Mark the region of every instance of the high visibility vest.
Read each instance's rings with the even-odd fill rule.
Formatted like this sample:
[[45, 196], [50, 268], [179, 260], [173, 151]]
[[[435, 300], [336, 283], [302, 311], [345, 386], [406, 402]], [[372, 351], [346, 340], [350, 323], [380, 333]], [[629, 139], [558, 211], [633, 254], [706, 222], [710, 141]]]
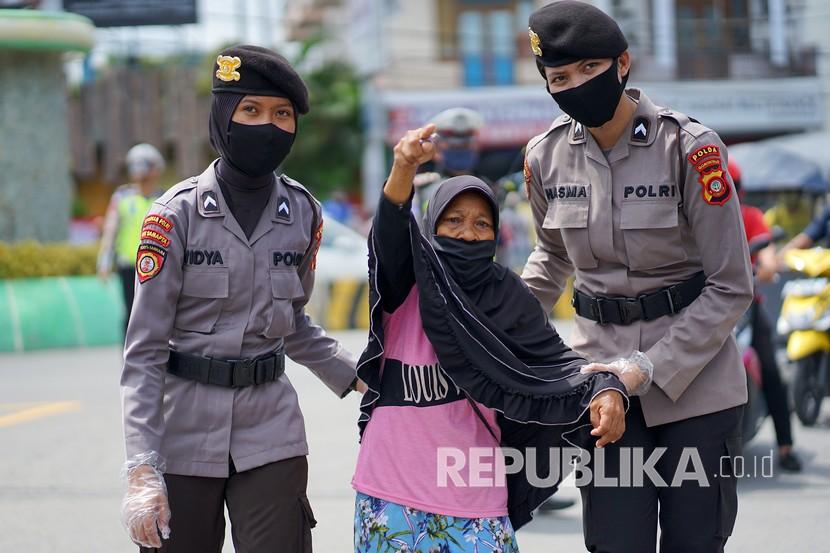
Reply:
[[120, 199], [117, 207], [119, 220], [119, 224], [115, 242], [115, 252], [117, 260], [120, 265], [130, 265], [134, 263], [140, 240], [141, 227], [145, 216], [155, 200], [158, 196], [145, 197], [137, 192], [133, 192]]

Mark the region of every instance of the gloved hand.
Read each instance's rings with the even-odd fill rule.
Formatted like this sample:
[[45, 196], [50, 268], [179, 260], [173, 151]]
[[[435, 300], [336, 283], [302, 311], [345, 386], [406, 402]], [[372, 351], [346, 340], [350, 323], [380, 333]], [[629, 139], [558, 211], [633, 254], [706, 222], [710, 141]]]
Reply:
[[621, 358], [609, 364], [597, 363], [592, 363], [582, 367], [580, 372], [584, 374], [600, 372], [609, 372], [617, 376], [625, 386], [629, 395], [639, 396], [645, 394], [650, 387], [653, 377], [653, 365], [646, 355], [639, 351], [635, 351], [629, 358]]
[[169, 521], [171, 517], [164, 478], [157, 466], [158, 454], [152, 452], [137, 455], [126, 462], [122, 475], [126, 480], [127, 488], [121, 507], [121, 521], [134, 543], [147, 548], [161, 548], [161, 538], [168, 539], [170, 535]]

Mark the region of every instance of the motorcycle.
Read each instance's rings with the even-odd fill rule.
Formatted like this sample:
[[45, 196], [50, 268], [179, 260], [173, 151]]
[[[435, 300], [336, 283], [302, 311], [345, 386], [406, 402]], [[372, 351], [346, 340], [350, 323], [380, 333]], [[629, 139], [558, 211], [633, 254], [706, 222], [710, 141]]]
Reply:
[[795, 365], [792, 387], [792, 397], [794, 409], [800, 421], [806, 426], [814, 426], [819, 416], [823, 398], [830, 394], [830, 249], [814, 248], [803, 250], [790, 250], [785, 256], [784, 262], [789, 268], [810, 278], [789, 281], [782, 290], [783, 301], [777, 328], [779, 334], [787, 336], [787, 356]]

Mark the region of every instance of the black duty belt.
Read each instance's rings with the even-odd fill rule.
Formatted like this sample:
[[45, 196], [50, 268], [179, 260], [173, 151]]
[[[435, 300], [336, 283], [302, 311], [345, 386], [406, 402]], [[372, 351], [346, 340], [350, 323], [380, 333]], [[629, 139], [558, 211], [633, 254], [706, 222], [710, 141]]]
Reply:
[[575, 289], [572, 304], [579, 316], [595, 321], [601, 324], [629, 325], [637, 321], [651, 321], [664, 316], [678, 313], [693, 302], [700, 294], [705, 286], [706, 276], [702, 272], [697, 274], [690, 279], [675, 285], [653, 292], [644, 294], [635, 298], [619, 297], [608, 298], [600, 297], [591, 297]]
[[192, 355], [171, 350], [169, 361], [168, 372], [179, 377], [211, 385], [238, 388], [257, 385], [277, 380], [285, 371], [285, 360], [284, 349], [280, 350], [269, 355], [249, 360], [223, 360]]

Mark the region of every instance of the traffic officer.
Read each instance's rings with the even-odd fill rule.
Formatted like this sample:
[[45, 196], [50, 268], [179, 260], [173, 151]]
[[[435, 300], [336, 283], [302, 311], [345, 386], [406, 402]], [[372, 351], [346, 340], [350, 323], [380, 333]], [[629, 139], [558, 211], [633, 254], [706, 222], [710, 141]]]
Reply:
[[415, 197], [412, 208], [417, 210], [417, 219], [420, 223], [437, 186], [447, 178], [463, 175], [474, 175], [479, 157], [478, 133], [484, 124], [483, 118], [477, 111], [467, 108], [455, 107], [444, 110], [433, 117], [430, 122], [435, 125], [437, 137], [432, 140], [436, 146], [435, 171], [417, 174], [413, 183], [415, 188]]
[[137, 293], [126, 341], [122, 388], [128, 490], [122, 505], [122, 519], [132, 538], [145, 551], [219, 553], [224, 537], [224, 504], [229, 512], [237, 552], [311, 552], [310, 529], [316, 524], [306, 495], [308, 450], [297, 395], [284, 372], [285, 355], [308, 367], [340, 398], [356, 385], [355, 358], [311, 321], [303, 309], [312, 291], [323, 226], [319, 203], [300, 183], [274, 172], [289, 152], [297, 131], [297, 117], [309, 111], [307, 88], [285, 58], [265, 48], [242, 45], [223, 50], [214, 66], [210, 128], [211, 142], [221, 156], [200, 175], [177, 184], [154, 203], [144, 222], [136, 263]]
[[132, 182], [118, 187], [112, 195], [105, 217], [97, 264], [98, 274], [102, 281], [107, 281], [114, 265], [121, 282], [125, 309], [124, 329], [129, 321], [134, 296], [135, 276], [135, 255], [140, 239], [141, 228], [144, 217], [153, 203], [163, 192], [158, 186], [165, 167], [164, 158], [154, 146], [146, 143], [134, 145], [128, 152], [126, 158], [127, 172]]
[[739, 350], [730, 331], [752, 300], [752, 277], [739, 204], [727, 171], [726, 149], [716, 133], [681, 113], [655, 105], [641, 90], [625, 87], [632, 62], [626, 40], [614, 19], [587, 3], [565, 0], [535, 10], [529, 20], [530, 45], [549, 92], [564, 113], [546, 132], [530, 140], [525, 157], [525, 172], [538, 238], [522, 277], [549, 311], [561, 293], [568, 277], [575, 272], [576, 331], [570, 345], [589, 359], [600, 362], [623, 358], [639, 364], [653, 364], [653, 387], [630, 406], [622, 440], [603, 449], [603, 475], [619, 479], [616, 485], [594, 483], [582, 488], [585, 541], [588, 551], [647, 553], [655, 551], [659, 518], [662, 552], [721, 552], [736, 519], [737, 497], [731, 459], [739, 453], [742, 408], [747, 399], [746, 379]]

